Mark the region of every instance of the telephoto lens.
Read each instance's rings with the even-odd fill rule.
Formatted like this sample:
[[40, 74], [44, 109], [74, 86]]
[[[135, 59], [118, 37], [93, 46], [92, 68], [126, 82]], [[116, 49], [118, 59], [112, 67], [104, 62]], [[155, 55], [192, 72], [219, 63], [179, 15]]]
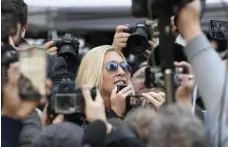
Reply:
[[151, 36], [152, 31], [151, 27], [144, 22], [142, 23], [138, 23], [134, 26], [130, 26], [127, 30], [124, 31], [131, 34], [128, 39], [127, 42], [127, 46], [125, 50], [124, 48], [124, 54], [128, 56], [130, 53], [134, 55], [139, 55], [143, 54], [144, 51], [149, 48], [149, 43], [148, 41], [152, 39]]

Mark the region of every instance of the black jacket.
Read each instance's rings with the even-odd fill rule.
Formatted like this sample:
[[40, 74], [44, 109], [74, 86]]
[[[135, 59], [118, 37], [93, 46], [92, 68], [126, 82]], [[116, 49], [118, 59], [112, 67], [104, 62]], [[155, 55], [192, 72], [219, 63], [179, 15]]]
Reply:
[[8, 117], [2, 116], [1, 117], [1, 135], [2, 133], [1, 140], [1, 146], [4, 147], [18, 147], [19, 145], [19, 137], [21, 129], [21, 125], [22, 126], [20, 121], [18, 120], [13, 119]]

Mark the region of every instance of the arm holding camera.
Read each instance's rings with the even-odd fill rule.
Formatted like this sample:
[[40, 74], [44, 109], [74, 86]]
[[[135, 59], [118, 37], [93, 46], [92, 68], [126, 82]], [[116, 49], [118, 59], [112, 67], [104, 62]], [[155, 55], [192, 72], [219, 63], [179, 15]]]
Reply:
[[[118, 50], [122, 51], [123, 49], [127, 47], [127, 43], [128, 39], [131, 34], [129, 32], [125, 32], [125, 30], [129, 29], [130, 26], [128, 25], [120, 25], [116, 27], [116, 31], [114, 37], [112, 45], [114, 47]], [[157, 42], [154, 40], [150, 40], [148, 41], [149, 47], [147, 50], [145, 50], [144, 54], [146, 57], [149, 56], [151, 50], [155, 48], [157, 46]], [[148, 25], [151, 25], [147, 23], [149, 22], [147, 22], [145, 23]]]
[[56, 55], [57, 53], [57, 47], [53, 46], [54, 45], [54, 41], [50, 41], [48, 42], [44, 45], [47, 50], [46, 51], [48, 55]]
[[117, 49], [121, 51], [122, 51], [122, 49], [126, 47], [127, 44], [126, 43], [128, 39], [128, 38], [130, 35], [129, 33], [125, 33], [124, 30], [125, 30], [129, 27], [126, 25], [120, 25], [116, 27], [116, 31], [114, 37], [112, 46], [113, 45]]
[[[194, 0], [194, 1], [185, 6], [180, 12], [178, 20], [178, 27], [179, 31], [183, 37], [187, 40], [187, 44], [185, 52], [193, 68], [197, 84], [201, 92], [203, 100], [208, 111], [209, 117], [211, 121], [211, 128], [210, 132], [214, 136], [210, 138], [213, 139], [215, 147], [218, 139], [218, 132], [222, 131], [221, 138], [224, 146], [227, 146], [225, 140], [227, 140], [227, 124], [227, 112], [221, 113], [227, 109], [220, 109], [224, 107], [227, 108], [227, 102], [225, 99], [227, 96], [224, 91], [227, 91], [226, 82], [227, 82], [226, 67], [219, 56], [216, 52], [211, 46], [205, 35], [203, 35], [200, 25], [200, 0]], [[219, 126], [224, 129], [217, 130], [219, 129], [218, 125]]]

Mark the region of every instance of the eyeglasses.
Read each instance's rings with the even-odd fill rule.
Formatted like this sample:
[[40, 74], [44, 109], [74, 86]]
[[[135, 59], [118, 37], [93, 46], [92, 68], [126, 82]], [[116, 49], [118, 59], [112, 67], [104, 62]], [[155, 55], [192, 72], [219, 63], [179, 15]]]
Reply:
[[117, 72], [119, 65], [125, 73], [130, 73], [131, 71], [131, 67], [127, 64], [129, 63], [124, 62], [119, 64], [115, 62], [111, 61], [113, 62], [108, 62], [106, 65], [106, 70], [110, 73], [111, 73]]

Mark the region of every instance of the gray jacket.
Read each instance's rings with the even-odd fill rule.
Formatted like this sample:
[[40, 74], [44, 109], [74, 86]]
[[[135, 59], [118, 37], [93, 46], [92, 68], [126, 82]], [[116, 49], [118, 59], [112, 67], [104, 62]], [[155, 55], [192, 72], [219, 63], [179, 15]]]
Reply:
[[221, 111], [224, 111], [222, 118], [222, 136], [221, 134], [222, 142], [222, 147], [228, 147], [228, 130], [227, 125], [228, 117], [227, 119], [228, 99], [228, 86], [226, 86], [225, 102], [221, 104], [221, 99], [224, 85], [226, 77], [226, 67], [222, 60], [218, 54], [211, 46], [208, 40], [205, 35], [200, 35], [187, 42], [187, 45], [185, 51], [187, 57], [193, 68], [197, 84], [199, 87], [206, 109], [207, 109], [210, 121], [210, 137], [214, 146], [217, 147], [218, 143], [219, 114], [221, 106], [224, 105], [224, 109]]
[[27, 118], [22, 121], [22, 128], [20, 136], [20, 140], [19, 141], [20, 147], [31, 147], [32, 145], [32, 143], [35, 138], [40, 132], [42, 130], [42, 126], [40, 118], [36, 110], [34, 110]]

